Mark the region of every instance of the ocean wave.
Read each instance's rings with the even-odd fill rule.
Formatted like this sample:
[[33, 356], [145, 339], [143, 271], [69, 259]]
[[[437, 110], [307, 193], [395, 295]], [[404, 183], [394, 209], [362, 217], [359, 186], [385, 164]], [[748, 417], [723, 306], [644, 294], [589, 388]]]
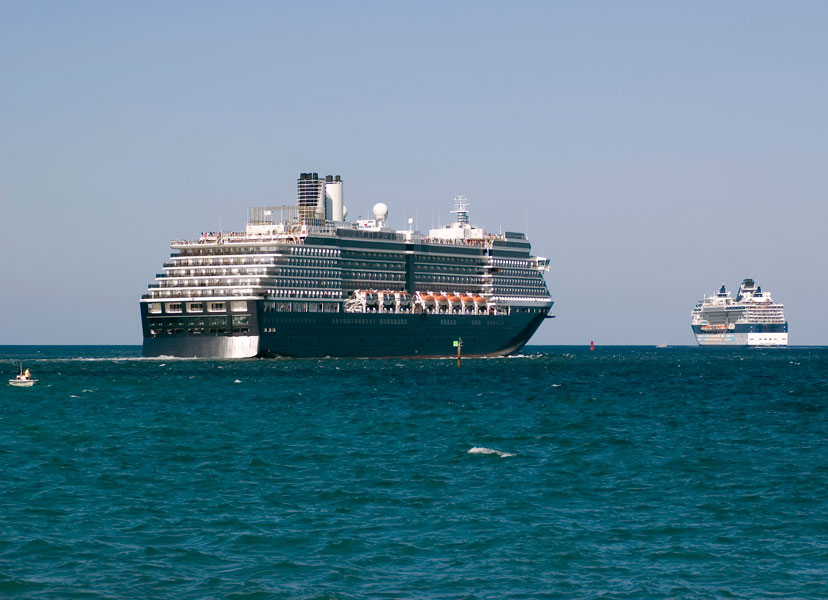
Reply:
[[32, 362], [53, 362], [57, 363], [64, 362], [153, 362], [170, 360], [181, 361], [189, 361], [202, 360], [204, 359], [187, 358], [168, 356], [160, 356], [156, 357], [79, 357], [57, 358], [38, 358]]
[[[500, 360], [523, 359], [535, 359], [543, 357], [545, 355], [538, 353], [531, 353], [529, 354], [515, 354], [496, 356], [490, 356], [468, 357], [469, 359], [490, 360]], [[462, 359], [466, 359], [465, 355]]]
[[511, 453], [504, 452], [492, 449], [483, 447], [472, 447], [467, 453], [474, 454], [482, 454], [486, 455], [491, 454], [495, 454], [501, 457], [511, 457], [516, 455]]

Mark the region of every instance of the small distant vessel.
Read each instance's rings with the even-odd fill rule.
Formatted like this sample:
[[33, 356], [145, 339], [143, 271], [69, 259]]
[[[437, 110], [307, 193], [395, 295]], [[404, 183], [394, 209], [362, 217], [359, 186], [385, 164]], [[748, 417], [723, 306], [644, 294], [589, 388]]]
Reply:
[[21, 363], [20, 369], [20, 373], [13, 379], [9, 379], [9, 384], [16, 387], [32, 387], [38, 380], [31, 377], [30, 369], [26, 368], [24, 372]]
[[692, 329], [699, 346], [788, 346], [788, 326], [782, 304], [774, 302], [770, 293], [762, 291], [761, 287], [756, 285], [753, 279], [748, 278], [743, 281], [734, 300], [723, 284], [715, 296], [707, 297], [697, 303], [691, 313], [692, 319]]

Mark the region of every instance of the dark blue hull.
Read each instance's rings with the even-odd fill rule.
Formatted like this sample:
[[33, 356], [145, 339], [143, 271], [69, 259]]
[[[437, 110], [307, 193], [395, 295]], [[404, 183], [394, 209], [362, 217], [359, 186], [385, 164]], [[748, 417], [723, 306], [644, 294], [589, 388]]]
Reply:
[[166, 317], [166, 329], [155, 328], [143, 308], [144, 333], [143, 356], [160, 356], [212, 358], [276, 357], [428, 357], [455, 356], [457, 352], [454, 342], [462, 339], [462, 356], [499, 356], [517, 352], [525, 345], [546, 317], [548, 309], [515, 309], [508, 315], [312, 312], [281, 312], [264, 310], [265, 303], [257, 301], [254, 312], [244, 315], [244, 327], [232, 326], [235, 316], [229, 313], [220, 317], [228, 321], [224, 333], [212, 333], [206, 329], [187, 329], [188, 320], [199, 317], [181, 316], [181, 327], [169, 327], [179, 320]]
[[456, 355], [455, 340], [462, 340], [462, 354], [466, 356], [497, 356], [516, 352], [524, 346], [545, 318], [545, 313], [492, 316], [413, 314], [312, 314], [299, 315], [267, 313], [262, 322], [265, 332], [274, 329], [274, 333], [262, 333], [260, 341], [260, 355], [303, 357], [419, 357]]

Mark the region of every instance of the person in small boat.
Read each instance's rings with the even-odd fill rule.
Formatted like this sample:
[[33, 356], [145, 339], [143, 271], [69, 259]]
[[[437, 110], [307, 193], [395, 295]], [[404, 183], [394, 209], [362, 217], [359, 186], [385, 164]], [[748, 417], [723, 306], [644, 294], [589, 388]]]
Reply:
[[23, 379], [28, 380], [31, 378], [30, 370], [28, 368], [24, 371], [23, 375]]

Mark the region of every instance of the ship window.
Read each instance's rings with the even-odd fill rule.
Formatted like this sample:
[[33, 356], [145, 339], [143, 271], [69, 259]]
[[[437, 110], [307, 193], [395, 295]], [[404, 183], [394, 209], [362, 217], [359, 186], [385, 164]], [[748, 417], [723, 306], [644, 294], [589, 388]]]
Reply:
[[167, 303], [166, 308], [166, 313], [182, 313], [183, 309], [182, 303]]
[[208, 305], [208, 312], [224, 312], [226, 309], [226, 302], [210, 302]]
[[236, 312], [241, 312], [247, 310], [247, 305], [246, 301], [231, 301], [231, 311]]
[[187, 311], [190, 312], [202, 312], [203, 308], [201, 302], [191, 302], [189, 303], [188, 304]]
[[156, 314], [161, 313], [161, 304], [159, 303], [150, 303], [148, 307], [148, 312], [151, 313]]

